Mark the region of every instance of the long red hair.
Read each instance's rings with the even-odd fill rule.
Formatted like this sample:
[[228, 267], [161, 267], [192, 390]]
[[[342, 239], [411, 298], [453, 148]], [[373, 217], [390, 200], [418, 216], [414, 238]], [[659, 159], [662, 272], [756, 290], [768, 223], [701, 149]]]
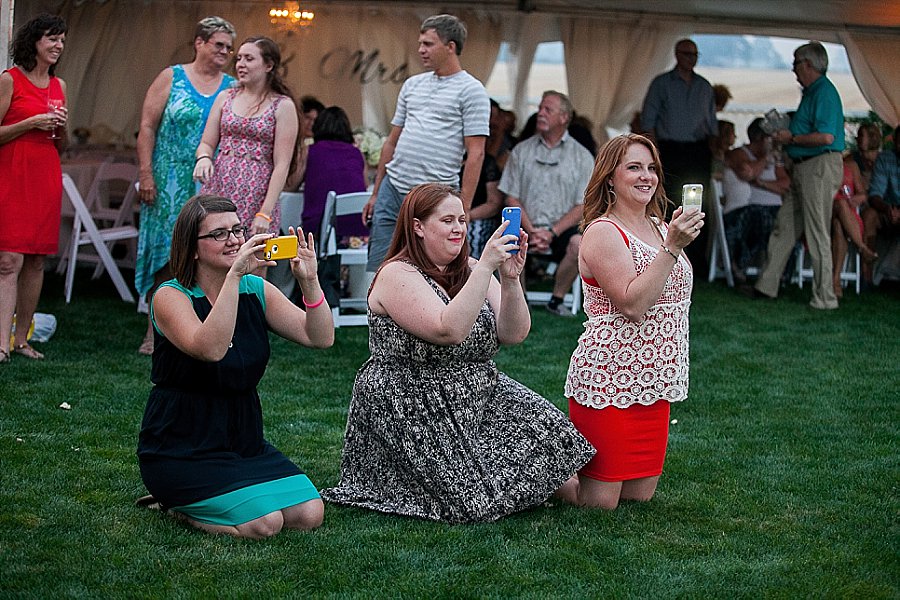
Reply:
[[455, 259], [442, 270], [429, 258], [425, 250], [423, 241], [414, 231], [415, 220], [424, 221], [434, 213], [439, 204], [449, 197], [459, 197], [459, 191], [450, 186], [434, 183], [426, 183], [414, 187], [406, 196], [400, 209], [396, 226], [390, 247], [383, 265], [396, 261], [406, 261], [413, 264], [442, 287], [452, 299], [459, 292], [466, 282], [470, 273], [469, 261], [469, 245], [465, 237], [460, 252]]
[[649, 150], [658, 176], [657, 188], [646, 210], [648, 216], [663, 220], [668, 199], [665, 193], [663, 171], [658, 152], [652, 141], [643, 135], [635, 134], [624, 134], [611, 139], [599, 150], [591, 177], [584, 193], [584, 208], [581, 226], [582, 230], [595, 219], [607, 215], [617, 199], [610, 186], [613, 173], [632, 144], [641, 144]]

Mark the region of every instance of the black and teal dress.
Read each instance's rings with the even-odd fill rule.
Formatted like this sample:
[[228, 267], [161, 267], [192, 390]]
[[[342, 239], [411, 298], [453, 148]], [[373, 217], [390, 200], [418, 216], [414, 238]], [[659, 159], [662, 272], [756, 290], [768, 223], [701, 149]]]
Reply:
[[[272, 512], [319, 497], [313, 485], [297, 466], [264, 439], [261, 405], [256, 388], [265, 371], [270, 354], [263, 279], [248, 274], [240, 281], [238, 308], [233, 340], [224, 358], [217, 362], [205, 362], [186, 355], [160, 333], [154, 321], [155, 339], [151, 377], [153, 384], [143, 418], [137, 451], [142, 479], [149, 492], [163, 505], [201, 522], [220, 525], [238, 525]], [[213, 307], [199, 286], [188, 289], [171, 279], [161, 285], [175, 288], [189, 297], [200, 320], [205, 320]]]

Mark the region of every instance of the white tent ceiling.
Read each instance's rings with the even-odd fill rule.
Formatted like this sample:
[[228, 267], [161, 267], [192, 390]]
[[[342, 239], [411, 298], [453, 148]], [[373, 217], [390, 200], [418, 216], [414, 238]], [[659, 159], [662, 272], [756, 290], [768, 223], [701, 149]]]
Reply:
[[[289, 55], [305, 57], [292, 65], [292, 88], [322, 94], [325, 100], [343, 104], [354, 122], [382, 128], [392, 113], [398, 86], [392, 81], [338, 89], [335, 81], [324, 81], [314, 66], [338, 45], [380, 50], [383, 63], [418, 65], [413, 36], [399, 33], [413, 30], [423, 17], [440, 11], [466, 15], [471, 29], [477, 29], [465, 58], [466, 68], [486, 81], [501, 39], [510, 42], [522, 65], [513, 76], [513, 107], [523, 115], [526, 109], [524, 83], [528, 76], [535, 42], [566, 39], [561, 24], [570, 37], [568, 44], [592, 73], [604, 73], [603, 90], [569, 88], [582, 107], [601, 97], [613, 103], [613, 107], [596, 106], [586, 111], [601, 126], [627, 123], [641, 96], [652, 74], [661, 71], [671, 59], [672, 36], [699, 33], [757, 34], [837, 42], [846, 45], [856, 77], [869, 103], [890, 123], [900, 119], [897, 85], [900, 41], [900, 0], [460, 0], [428, 1], [378, 0], [294, 0], [318, 12], [324, 19], [311, 36], [280, 39]], [[137, 124], [141, 98], [153, 76], [164, 66], [186, 58], [181, 51], [193, 21], [206, 14], [221, 14], [236, 23], [241, 31], [267, 31], [269, 6], [283, 6], [286, 0], [0, 0], [0, 38], [9, 33], [10, 24], [18, 25], [43, 10], [65, 15], [73, 29], [63, 73], [71, 87], [73, 108], [78, 107], [76, 125], [107, 125], [126, 141]], [[595, 62], [602, 56], [630, 65], [629, 74], [637, 63], [648, 81], [619, 79], [620, 66]], [[572, 41], [575, 26], [588, 25], [577, 44]], [[642, 37], [609, 45], [622, 34]], [[653, 37], [667, 31], [664, 43]], [[648, 55], [639, 63], [635, 61], [641, 51]]]
[[[840, 28], [867, 29], [900, 34], [900, 0], [480, 0], [446, 0], [437, 3], [449, 12], [463, 8], [510, 12], [540, 13], [614, 18], [618, 16], [653, 15], [660, 19], [690, 20], [696, 24], [714, 28], [718, 25], [741, 25], [757, 28], [767, 27], [832, 30]], [[378, 1], [362, 2], [351, 0], [309, 0], [302, 3], [313, 7], [344, 4], [393, 5], [409, 6], [423, 3], [412, 1]]]

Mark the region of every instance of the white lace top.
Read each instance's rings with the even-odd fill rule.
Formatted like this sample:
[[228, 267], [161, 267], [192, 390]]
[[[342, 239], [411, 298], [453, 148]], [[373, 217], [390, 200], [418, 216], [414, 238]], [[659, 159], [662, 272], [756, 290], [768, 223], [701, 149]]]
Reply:
[[[682, 253], [667, 281], [660, 297], [639, 322], [632, 322], [622, 315], [594, 280], [584, 280], [585, 308], [588, 319], [570, 362], [565, 387], [566, 396], [585, 406], [600, 409], [610, 406], [624, 408], [636, 403], [650, 405], [661, 399], [671, 402], [684, 400], [687, 396], [689, 383], [689, 306], [693, 279], [691, 267]], [[631, 252], [636, 271], [640, 275], [661, 250], [647, 244], [607, 219], [597, 219], [590, 226], [601, 220], [611, 223], [619, 230]], [[664, 239], [668, 226], [657, 224]]]

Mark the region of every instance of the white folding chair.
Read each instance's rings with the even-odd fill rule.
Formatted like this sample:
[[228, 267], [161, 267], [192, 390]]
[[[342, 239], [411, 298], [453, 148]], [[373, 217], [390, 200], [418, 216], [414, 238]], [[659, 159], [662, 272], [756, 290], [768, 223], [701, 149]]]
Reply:
[[[563, 305], [568, 307], [573, 315], [577, 315], [582, 306], [582, 286], [581, 277], [577, 276], [569, 293], [564, 296]], [[534, 291], [526, 290], [526, 300], [528, 304], [547, 304], [550, 300], [552, 296], [552, 292], [542, 291]], [[549, 261], [546, 270], [547, 275], [553, 276], [558, 267], [558, 263], [553, 261]], [[541, 255], [529, 254], [533, 258], [540, 258]]]
[[92, 245], [105, 268], [109, 273], [119, 294], [124, 301], [135, 303], [134, 295], [124, 280], [107, 244], [116, 241], [138, 238], [138, 230], [133, 224], [99, 229], [71, 177], [64, 173], [62, 179], [64, 192], [75, 212], [72, 234], [68, 246], [68, 261], [65, 282], [65, 302], [70, 303], [73, 286], [75, 268], [78, 261], [78, 252], [81, 245]]
[[[369, 192], [350, 193], [338, 195], [332, 190], [327, 196], [319, 238], [319, 258], [323, 259], [336, 255], [340, 257], [340, 265], [349, 265], [351, 276], [365, 277], [364, 265], [367, 261], [367, 249], [346, 249], [338, 248], [335, 224], [337, 217], [349, 215], [361, 215], [363, 208], [371, 196]], [[331, 307], [335, 327], [363, 325], [368, 325], [366, 312], [367, 299], [365, 295], [340, 299], [338, 306]], [[341, 308], [362, 310], [364, 314], [341, 314]], [[351, 290], [356, 286], [350, 285]]]
[[[849, 241], [847, 254], [840, 273], [840, 280], [842, 287], [846, 287], [850, 282], [854, 283], [856, 293], [860, 295], [862, 282], [861, 259], [859, 253], [855, 245]], [[794, 277], [798, 283], [798, 287], [802, 289], [805, 280], [813, 280], [814, 274], [811, 265], [806, 264], [806, 246], [802, 241], [799, 245], [796, 263], [796, 269]], [[829, 278], [831, 277], [831, 272], [824, 275]]]
[[[137, 165], [127, 162], [114, 162], [110, 159], [104, 162], [98, 169], [87, 195], [84, 199], [84, 203], [99, 228], [110, 226], [114, 228], [135, 224], [135, 201], [137, 194], [137, 182], [139, 173]], [[127, 252], [124, 257], [116, 259], [117, 265], [133, 268], [136, 262], [137, 246], [136, 239], [127, 239]], [[95, 262], [96, 266], [92, 278], [97, 279], [103, 274], [105, 267], [99, 256], [82, 254], [80, 259], [84, 262]], [[70, 248], [66, 247], [60, 257], [56, 272], [63, 273], [67, 268]], [[110, 240], [106, 245], [111, 251], [115, 242]], [[114, 197], [119, 201], [117, 206], [112, 201]]]
[[725, 232], [724, 220], [721, 200], [724, 198], [722, 182], [718, 180], [713, 180], [713, 197], [709, 203], [712, 214], [711, 222], [713, 239], [710, 255], [708, 281], [713, 282], [717, 277], [724, 276], [729, 287], [734, 287], [734, 280], [731, 265], [731, 259]]

